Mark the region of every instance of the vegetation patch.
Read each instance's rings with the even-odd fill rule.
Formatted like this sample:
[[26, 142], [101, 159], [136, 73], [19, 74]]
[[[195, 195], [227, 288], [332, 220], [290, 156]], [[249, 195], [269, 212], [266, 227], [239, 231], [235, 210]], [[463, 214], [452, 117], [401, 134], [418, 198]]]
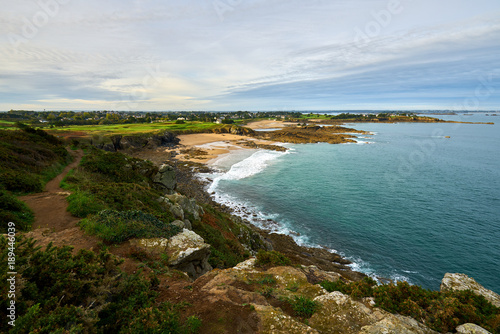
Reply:
[[175, 235], [181, 231], [179, 227], [171, 224], [162, 222], [154, 216], [137, 210], [129, 211], [104, 210], [87, 219], [82, 220], [79, 224], [87, 233], [95, 235], [110, 243], [120, 243], [132, 238], [151, 238], [155, 237], [162, 238], [169, 238]]
[[23, 202], [17, 199], [17, 197], [8, 192], [4, 190], [0, 190], [0, 221], [3, 223], [0, 227], [0, 233], [7, 233], [7, 227], [8, 222], [14, 222], [16, 230], [23, 231], [28, 231], [34, 221], [34, 216], [32, 210]]
[[210, 206], [204, 204], [203, 208], [205, 213], [202, 217], [201, 221], [192, 221], [193, 230], [203, 238], [205, 242], [211, 245], [211, 254], [209, 260], [210, 265], [215, 268], [226, 268], [234, 266], [248, 258], [250, 254], [241, 244], [236, 236], [239, 230], [236, 224], [230, 219], [229, 215], [223, 213], [216, 210]]
[[[50, 245], [44, 250], [34, 246], [34, 241], [30, 239], [18, 239], [16, 246], [16, 256], [17, 282], [21, 282], [16, 293], [16, 327], [12, 328], [6, 321], [0, 322], [0, 331], [14, 333], [155, 333], [196, 333], [202, 324], [195, 316], [182, 321], [178, 312], [187, 305], [155, 302], [158, 294], [154, 289], [153, 283], [142, 277], [140, 272], [134, 275], [129, 275], [120, 271], [118, 267], [120, 261], [105, 251], [98, 253], [81, 249], [76, 255], [72, 255], [72, 246], [54, 247]], [[7, 296], [9, 287], [7, 266], [0, 266], [0, 294]], [[0, 261], [7, 262], [8, 252], [7, 239], [0, 236]], [[0, 316], [7, 320], [7, 310], [9, 299], [3, 297], [0, 301]]]
[[163, 194], [150, 185], [150, 177], [155, 174], [157, 170], [151, 162], [138, 159], [130, 158], [120, 153], [113, 153], [92, 149], [82, 160], [81, 165], [72, 172], [67, 175], [61, 184], [62, 187], [73, 192], [68, 198], [69, 205], [67, 210], [77, 217], [85, 218], [107, 209], [119, 211], [125, 211], [138, 210], [152, 215], [166, 223], [175, 220], [165, 204], [156, 200]]
[[397, 284], [377, 285], [375, 281], [367, 277], [360, 282], [345, 283], [340, 281], [332, 282], [322, 282], [321, 286], [330, 292], [339, 291], [357, 298], [368, 297], [374, 297], [376, 306], [390, 312], [412, 317], [422, 322], [429, 327], [440, 332], [451, 332], [458, 326], [465, 323], [474, 323], [493, 333], [500, 333], [500, 308], [495, 307], [482, 296], [477, 295], [470, 291], [450, 291], [442, 292], [428, 290], [418, 286], [411, 285], [407, 282], [397, 282]]
[[19, 130], [14, 131], [0, 130], [0, 172], [3, 176], [0, 180], [0, 188], [10, 191], [16, 194], [22, 194], [42, 191], [45, 184], [47, 182], [61, 171], [71, 160], [71, 156], [64, 147], [64, 143], [57, 138], [39, 129], [34, 129], [28, 126], [22, 124], [18, 124]]
[[287, 257], [281, 253], [276, 251], [269, 251], [259, 250], [256, 256], [256, 261], [255, 265], [258, 266], [286, 266], [291, 265], [291, 260]]
[[288, 302], [291, 306], [296, 316], [303, 318], [309, 318], [320, 308], [320, 303], [308, 298], [301, 296], [295, 296], [292, 299], [288, 299]]

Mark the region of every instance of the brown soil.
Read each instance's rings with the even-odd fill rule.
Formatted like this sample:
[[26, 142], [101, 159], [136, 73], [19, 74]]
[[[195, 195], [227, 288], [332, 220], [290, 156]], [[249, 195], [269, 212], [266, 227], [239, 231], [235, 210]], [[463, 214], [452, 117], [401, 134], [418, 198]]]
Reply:
[[65, 197], [71, 194], [58, 186], [62, 180], [70, 170], [78, 166], [84, 153], [80, 150], [73, 153], [74, 157], [74, 161], [65, 168], [62, 173], [57, 176], [46, 184], [44, 192], [20, 197], [33, 211], [35, 215], [35, 221], [32, 227], [33, 230], [41, 228], [49, 228], [56, 232], [75, 227], [79, 219], [73, 216], [66, 210], [68, 205]]

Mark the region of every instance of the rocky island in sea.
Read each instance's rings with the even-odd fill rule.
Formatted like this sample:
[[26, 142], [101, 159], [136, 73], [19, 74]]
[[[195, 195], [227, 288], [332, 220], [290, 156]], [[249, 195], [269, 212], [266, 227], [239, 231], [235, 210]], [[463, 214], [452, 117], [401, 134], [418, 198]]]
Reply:
[[[464, 274], [445, 274], [440, 291], [431, 291], [403, 282], [389, 282], [379, 285], [372, 279], [350, 268], [350, 261], [325, 248], [299, 246], [292, 237], [263, 230], [233, 214], [232, 209], [214, 201], [197, 172], [212, 169], [204, 164], [221, 155], [244, 149], [258, 149], [282, 152], [286, 149], [279, 143], [345, 143], [366, 132], [338, 126], [321, 126], [315, 123], [288, 126], [278, 121], [265, 121], [248, 127], [228, 125], [203, 133], [178, 135], [168, 131], [156, 134], [110, 138], [111, 144], [102, 145], [72, 134], [66, 141], [25, 125], [18, 130], [1, 130], [4, 159], [1, 165], [2, 171], [3, 220], [14, 222], [18, 228], [16, 285], [17, 324], [28, 331], [41, 328], [48, 332], [63, 328], [71, 331], [92, 332], [139, 332], [238, 333], [434, 333], [441, 332], [476, 333], [498, 332], [500, 315], [500, 297]], [[47, 182], [41, 174], [56, 165], [60, 177]], [[9, 234], [7, 233], [1, 240], [3, 246], [7, 246]], [[266, 128], [282, 128], [274, 131], [255, 131]], [[8, 256], [7, 247], [2, 247], [4, 260]]]

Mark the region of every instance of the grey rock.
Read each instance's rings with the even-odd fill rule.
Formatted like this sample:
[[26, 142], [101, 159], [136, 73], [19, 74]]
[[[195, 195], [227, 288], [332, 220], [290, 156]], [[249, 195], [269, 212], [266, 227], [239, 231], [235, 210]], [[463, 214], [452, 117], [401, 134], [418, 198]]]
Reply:
[[491, 334], [490, 332], [479, 326], [471, 323], [467, 323], [461, 325], [456, 328], [458, 334]]
[[208, 261], [211, 252], [210, 245], [205, 243], [202, 237], [191, 230], [183, 229], [183, 231], [169, 239], [165, 238], [132, 239], [128, 241], [133, 248], [138, 248], [153, 257], [160, 258], [162, 254], [166, 254], [168, 259], [168, 266], [186, 272], [190, 277], [194, 279], [213, 269]]
[[176, 187], [176, 176], [174, 168], [172, 166], [164, 164], [160, 168], [157, 174], [154, 176], [153, 181], [156, 186], [167, 194], [173, 194]]
[[178, 226], [179, 228], [183, 229], [185, 228], [185, 224], [184, 221], [178, 220], [176, 220], [172, 222], [172, 225]]
[[185, 219], [184, 222], [185, 228], [189, 230], [192, 230], [192, 226], [191, 222], [187, 219]]
[[190, 214], [194, 217], [192, 218], [196, 221], [199, 221], [204, 213], [204, 210], [196, 203], [195, 199], [191, 198], [178, 194], [173, 194], [171, 195], [166, 195], [167, 198], [173, 203], [180, 206], [185, 214]]
[[349, 296], [337, 291], [314, 298], [314, 300], [321, 303], [321, 308], [313, 315], [309, 321], [310, 326], [322, 333], [371, 334], [377, 334], [381, 333], [390, 334], [438, 334], [424, 325], [409, 317], [392, 314], [380, 309], [371, 307], [369, 302], [366, 305], [353, 299]]

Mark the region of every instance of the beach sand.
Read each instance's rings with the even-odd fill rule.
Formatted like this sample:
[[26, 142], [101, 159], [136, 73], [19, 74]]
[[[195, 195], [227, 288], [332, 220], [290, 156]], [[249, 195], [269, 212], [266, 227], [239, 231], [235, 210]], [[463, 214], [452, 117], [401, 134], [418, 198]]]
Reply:
[[[176, 159], [193, 162], [206, 164], [210, 165], [215, 160], [222, 155], [227, 154], [234, 150], [249, 149], [240, 143], [243, 141], [253, 141], [258, 144], [275, 144], [275, 142], [263, 140], [259, 140], [252, 137], [230, 134], [201, 133], [197, 134], [179, 135], [180, 143], [179, 148], [165, 150], [165, 152], [169, 152], [175, 151], [176, 155]], [[252, 123], [247, 126], [255, 129], [279, 127], [283, 127], [283, 123], [274, 121], [261, 121]]]

